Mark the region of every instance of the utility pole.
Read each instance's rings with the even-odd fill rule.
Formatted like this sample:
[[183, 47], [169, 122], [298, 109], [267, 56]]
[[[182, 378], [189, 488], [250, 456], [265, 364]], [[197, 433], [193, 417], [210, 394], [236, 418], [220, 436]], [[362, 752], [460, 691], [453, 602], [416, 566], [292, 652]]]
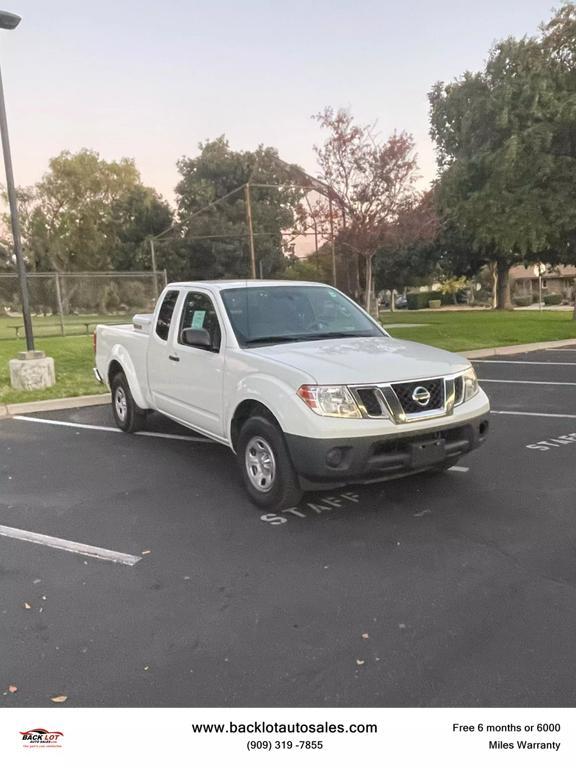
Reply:
[[59, 273], [56, 270], [55, 275], [55, 281], [56, 295], [60, 325], [61, 331], [61, 335], [64, 336], [65, 332], [63, 314], [63, 309], [62, 298]]
[[153, 237], [150, 237], [151, 262], [153, 274], [153, 283], [154, 297], [156, 301], [159, 295], [158, 288], [158, 283], [157, 270], [155, 250], [154, 239]]
[[256, 264], [254, 242], [253, 226], [250, 189], [250, 184], [246, 182], [245, 189], [245, 196], [246, 212], [247, 224], [249, 235], [250, 256], [251, 264], [251, 275], [252, 279], [256, 279]]
[[334, 232], [333, 211], [332, 196], [328, 195], [329, 207], [330, 231], [331, 248], [332, 264], [332, 274], [333, 286], [337, 287], [336, 260]]

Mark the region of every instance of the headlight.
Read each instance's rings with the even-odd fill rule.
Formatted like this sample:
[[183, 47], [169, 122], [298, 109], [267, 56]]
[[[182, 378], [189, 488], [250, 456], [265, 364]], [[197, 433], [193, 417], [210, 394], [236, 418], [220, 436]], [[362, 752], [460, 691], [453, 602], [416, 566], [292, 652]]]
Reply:
[[479, 386], [477, 377], [473, 367], [471, 367], [465, 371], [463, 375], [464, 394], [463, 401], [465, 402], [469, 400], [477, 394], [479, 390]]
[[346, 386], [326, 386], [304, 385], [299, 388], [297, 393], [302, 400], [316, 413], [323, 416], [342, 418], [363, 418], [354, 400]]

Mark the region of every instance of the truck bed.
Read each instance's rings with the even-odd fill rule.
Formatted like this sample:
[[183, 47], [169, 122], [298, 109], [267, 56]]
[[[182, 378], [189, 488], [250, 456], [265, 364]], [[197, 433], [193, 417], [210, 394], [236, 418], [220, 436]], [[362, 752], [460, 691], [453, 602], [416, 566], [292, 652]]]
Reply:
[[135, 315], [132, 324], [110, 325], [98, 325], [95, 330], [96, 344], [96, 367], [103, 382], [109, 387], [110, 383], [107, 368], [109, 360], [114, 359], [122, 360], [123, 367], [129, 366], [133, 368], [137, 381], [141, 382], [143, 394], [147, 394], [147, 378], [146, 362], [150, 324], [153, 315]]

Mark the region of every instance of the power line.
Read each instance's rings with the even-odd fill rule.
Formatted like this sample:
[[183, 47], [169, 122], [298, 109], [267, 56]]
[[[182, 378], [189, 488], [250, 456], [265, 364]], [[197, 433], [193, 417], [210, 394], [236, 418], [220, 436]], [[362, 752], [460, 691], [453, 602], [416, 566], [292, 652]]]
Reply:
[[[252, 170], [248, 181], [189, 215], [186, 220], [186, 225], [193, 219], [210, 209], [215, 207], [228, 198], [244, 190], [248, 233], [244, 234], [200, 235], [187, 235], [187, 240], [220, 239], [249, 239], [252, 277], [255, 277], [256, 263], [254, 244], [254, 238], [262, 236], [273, 236], [278, 233], [254, 233], [253, 228], [250, 193], [250, 187], [258, 188], [283, 190], [288, 189], [297, 189], [303, 192], [313, 191], [328, 199], [330, 228], [328, 233], [319, 231], [316, 227], [311, 231], [284, 232], [280, 234], [284, 237], [294, 237], [314, 234], [317, 243], [318, 235], [327, 236], [331, 245], [332, 259], [333, 282], [336, 286], [336, 263], [335, 240], [333, 213], [333, 201], [337, 201], [344, 219], [346, 206], [342, 199], [331, 186], [307, 174], [297, 167], [278, 159], [278, 164], [293, 174], [297, 173], [306, 183], [302, 184], [292, 183], [280, 184], [251, 182], [256, 168]], [[150, 237], [150, 244], [153, 249], [153, 243], [169, 233], [173, 233], [177, 227], [182, 226], [182, 221], [172, 225], [158, 235]]]
[[[305, 191], [315, 191], [320, 194], [324, 194], [328, 196], [329, 192], [323, 193], [317, 186], [309, 186], [297, 184], [289, 184], [283, 183], [279, 184], [247, 182], [243, 184], [187, 216], [186, 223], [201, 214], [237, 193], [242, 191], [248, 186], [256, 188], [293, 189], [299, 189]], [[182, 221], [173, 224], [157, 235], [152, 236], [154, 240], [158, 240], [177, 227], [182, 225]], [[332, 189], [326, 185], [326, 189]]]
[[[245, 239], [250, 237], [249, 233], [238, 234], [230, 233], [220, 233], [222, 234], [199, 235], [187, 235], [186, 240], [214, 239]], [[285, 231], [280, 231], [280, 235], [284, 237], [311, 236], [315, 234], [314, 230], [307, 230]], [[279, 232], [254, 232], [254, 237], [269, 236], [277, 236]], [[319, 230], [317, 234], [329, 236], [330, 232], [326, 232]]]

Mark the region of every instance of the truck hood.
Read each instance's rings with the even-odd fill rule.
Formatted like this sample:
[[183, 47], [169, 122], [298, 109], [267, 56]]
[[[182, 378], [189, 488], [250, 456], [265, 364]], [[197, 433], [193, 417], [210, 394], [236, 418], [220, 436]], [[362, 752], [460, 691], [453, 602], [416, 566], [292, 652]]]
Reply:
[[265, 346], [249, 350], [253, 355], [275, 361], [300, 370], [308, 374], [311, 383], [326, 384], [365, 384], [440, 377], [460, 372], [471, 364], [464, 357], [426, 345], [390, 337], [366, 338], [309, 341]]

